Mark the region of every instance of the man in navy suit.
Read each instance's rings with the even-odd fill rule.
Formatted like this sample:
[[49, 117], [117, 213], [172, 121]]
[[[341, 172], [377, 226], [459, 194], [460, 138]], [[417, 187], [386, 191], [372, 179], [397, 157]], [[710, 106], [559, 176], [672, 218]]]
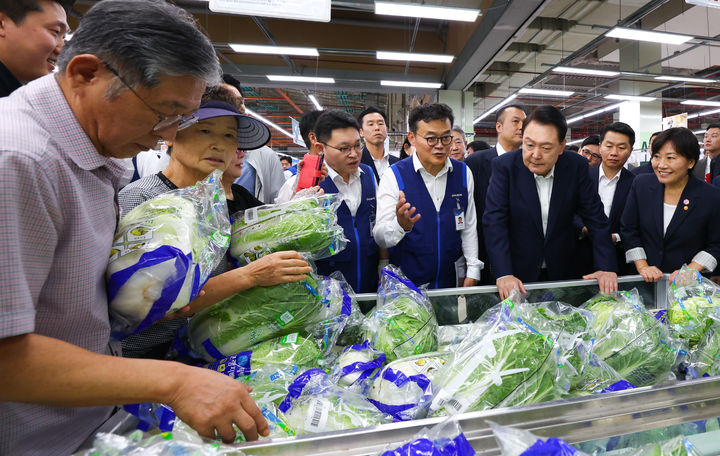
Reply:
[[563, 280], [577, 278], [577, 260], [572, 252], [577, 240], [572, 220], [575, 214], [580, 216], [592, 236], [594, 262], [597, 269], [593, 274], [585, 275], [582, 279], [597, 279], [601, 291], [607, 293], [617, 290], [617, 264], [608, 221], [603, 211], [602, 203], [589, 175], [587, 160], [577, 154], [563, 154], [568, 124], [561, 112], [553, 106], [541, 106], [525, 119], [523, 126], [523, 138], [522, 149], [505, 154], [492, 162], [492, 175], [487, 194], [486, 207], [483, 219], [486, 246], [501, 298], [505, 299], [515, 287], [525, 293], [523, 281]]
[[[600, 196], [605, 214], [609, 219], [612, 242], [615, 246], [619, 274], [631, 274], [629, 267], [625, 261], [625, 255], [620, 234], [620, 221], [631, 186], [635, 175], [623, 167], [632, 153], [633, 145], [635, 141], [635, 132], [630, 126], [622, 122], [615, 122], [604, 127], [600, 136], [600, 143], [599, 152], [602, 158], [600, 166], [590, 166], [590, 177]], [[582, 234], [582, 239], [579, 246], [580, 254], [584, 256], [583, 273], [593, 272], [592, 248], [587, 229], [583, 227]]]
[[[472, 172], [475, 186], [474, 191], [474, 199], [478, 216], [481, 217], [485, 209], [485, 202], [491, 174], [491, 161], [508, 152], [520, 148], [522, 141], [522, 126], [526, 116], [522, 107], [518, 105], [508, 105], [499, 109], [496, 114], [496, 130], [499, 138], [495, 147], [481, 151], [477, 151], [466, 158], [465, 163]], [[477, 229], [478, 237], [479, 259], [485, 263], [486, 267], [482, 270], [480, 284], [493, 284], [494, 280], [491, 273], [492, 265], [488, 268], [488, 257], [484, 241], [482, 224], [478, 220]]]
[[361, 162], [371, 168], [374, 174], [377, 183], [388, 168], [400, 159], [391, 155], [385, 149], [385, 141], [387, 137], [387, 117], [384, 111], [370, 105], [362, 111], [358, 117], [358, 123], [360, 126], [360, 134], [366, 144], [362, 151]]

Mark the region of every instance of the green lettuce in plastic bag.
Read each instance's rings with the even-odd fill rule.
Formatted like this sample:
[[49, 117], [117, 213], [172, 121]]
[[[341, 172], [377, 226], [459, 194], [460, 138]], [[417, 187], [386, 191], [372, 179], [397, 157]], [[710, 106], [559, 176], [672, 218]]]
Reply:
[[230, 253], [239, 265], [245, 265], [267, 254], [280, 251], [293, 250], [304, 253], [311, 259], [319, 259], [329, 257], [344, 249], [347, 242], [343, 229], [337, 222], [336, 208], [342, 203], [337, 194], [311, 195], [295, 199], [285, 203], [256, 207], [234, 215]]
[[375, 348], [385, 353], [388, 361], [437, 350], [438, 344], [438, 324], [431, 304], [426, 294], [415, 286], [402, 272], [399, 268], [389, 265], [381, 271], [381, 283], [378, 294], [378, 304], [374, 311], [368, 316], [363, 324], [364, 332], [364, 338], [370, 341]]
[[701, 276], [699, 272], [691, 268], [683, 267], [668, 287], [668, 301], [667, 322], [675, 335], [680, 338], [687, 340], [691, 348], [697, 345], [703, 338], [706, 332], [718, 317], [718, 308], [712, 298], [720, 299], [720, 295], [715, 295], [718, 286]]

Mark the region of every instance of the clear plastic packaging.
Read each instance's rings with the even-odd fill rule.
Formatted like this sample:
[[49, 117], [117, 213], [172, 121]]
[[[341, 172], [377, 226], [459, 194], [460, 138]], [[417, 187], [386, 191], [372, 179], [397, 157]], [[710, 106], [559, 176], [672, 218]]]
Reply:
[[380, 412], [361, 395], [333, 385], [326, 372], [319, 369], [310, 369], [297, 377], [289, 387], [288, 395], [278, 408], [282, 414], [281, 418], [299, 435], [374, 426], [392, 421], [391, 417]]
[[396, 421], [403, 421], [422, 418], [427, 414], [427, 407], [437, 387], [433, 383], [438, 375], [445, 367], [448, 361], [453, 355], [449, 352], [433, 352], [396, 360], [384, 367], [374, 379], [368, 393], [369, 400], [380, 410], [391, 415]]
[[691, 268], [683, 267], [672, 282], [668, 286], [668, 306], [666, 321], [676, 336], [687, 341], [691, 348], [695, 347], [701, 340], [714, 321], [720, 320], [717, 304], [720, 303], [720, 294], [718, 286], [702, 276], [699, 272]]
[[447, 350], [452, 349], [462, 342], [468, 334], [472, 325], [470, 324], [458, 324], [456, 325], [444, 325], [438, 327], [438, 344], [440, 350]]
[[198, 294], [212, 272], [224, 258], [229, 242], [230, 226], [227, 214], [227, 204], [221, 181], [221, 172], [217, 171], [193, 186], [168, 192], [142, 203], [126, 214], [120, 221], [117, 228], [106, 273], [114, 337], [119, 338], [142, 331], [169, 313], [188, 305]]
[[592, 345], [591, 351], [617, 371], [624, 379], [636, 386], [645, 386], [654, 384], [673, 377], [672, 370], [681, 355], [685, 352], [681, 344], [671, 336], [667, 328], [654, 318], [652, 314], [645, 309], [636, 289], [629, 292], [620, 291], [607, 296], [599, 295], [584, 304], [583, 308], [593, 313], [592, 323], [595, 336]]
[[429, 429], [425, 427], [415, 435], [411, 441], [399, 447], [384, 450], [376, 456], [474, 456], [476, 453], [464, 435], [457, 421], [453, 419], [449, 419]]
[[322, 299], [317, 290], [318, 280], [314, 274], [309, 274], [304, 281], [287, 283], [266, 287], [255, 287], [234, 295], [196, 314], [189, 323], [188, 335], [191, 349], [211, 362], [248, 349], [255, 344], [276, 337], [304, 330], [306, 326], [314, 320], [323, 309]]
[[707, 331], [695, 350], [691, 351], [688, 357], [688, 370], [689, 377], [693, 379], [703, 377], [720, 375], [720, 323], [715, 322]]
[[388, 361], [429, 352], [436, 351], [438, 346], [438, 324], [431, 304], [425, 292], [415, 286], [402, 272], [399, 268], [389, 265], [382, 270], [380, 287], [378, 291], [378, 304], [373, 312], [368, 316], [363, 324], [365, 339], [370, 340], [374, 347], [386, 354]]
[[347, 242], [343, 229], [337, 222], [336, 210], [342, 201], [336, 193], [323, 195], [309, 194], [284, 203], [255, 207], [233, 215], [232, 236], [230, 254], [239, 266], [245, 265], [261, 257], [274, 252], [292, 250], [304, 253], [306, 257], [314, 260], [329, 257], [344, 249]]
[[566, 442], [557, 438], [549, 438], [544, 440], [525, 430], [504, 426], [488, 421], [487, 422], [490, 426], [499, 445], [503, 456], [586, 456], [586, 454], [570, 445]]
[[334, 383], [342, 387], [354, 387], [361, 392], [364, 390], [365, 381], [368, 379], [385, 364], [386, 355], [370, 346], [369, 341], [364, 341], [363, 344], [347, 346], [338, 357], [335, 361], [331, 373], [331, 377]]

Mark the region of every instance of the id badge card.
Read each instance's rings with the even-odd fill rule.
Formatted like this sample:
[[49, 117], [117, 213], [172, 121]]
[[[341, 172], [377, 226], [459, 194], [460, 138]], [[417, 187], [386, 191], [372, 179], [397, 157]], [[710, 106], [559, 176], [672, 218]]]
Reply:
[[456, 211], [455, 214], [455, 221], [456, 231], [460, 231], [465, 229], [465, 215], [464, 211]]

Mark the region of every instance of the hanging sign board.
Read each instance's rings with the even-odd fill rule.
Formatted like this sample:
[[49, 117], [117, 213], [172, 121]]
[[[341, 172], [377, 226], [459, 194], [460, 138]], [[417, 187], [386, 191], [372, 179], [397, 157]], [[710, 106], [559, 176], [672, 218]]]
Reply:
[[209, 0], [209, 9], [214, 12], [251, 16], [270, 17], [288, 19], [323, 22], [329, 22], [331, 18], [331, 0]]
[[720, 0], [686, 0], [686, 3], [701, 6], [720, 8]]
[[290, 117], [292, 128], [293, 141], [294, 143], [303, 147], [307, 147], [301, 135], [300, 131], [299, 122], [295, 119], [291, 117]]
[[683, 113], [677, 115], [666, 117], [662, 119], [662, 130], [665, 130], [671, 128], [679, 127], [683, 127], [687, 128], [688, 123], [687, 120], [688, 113]]

